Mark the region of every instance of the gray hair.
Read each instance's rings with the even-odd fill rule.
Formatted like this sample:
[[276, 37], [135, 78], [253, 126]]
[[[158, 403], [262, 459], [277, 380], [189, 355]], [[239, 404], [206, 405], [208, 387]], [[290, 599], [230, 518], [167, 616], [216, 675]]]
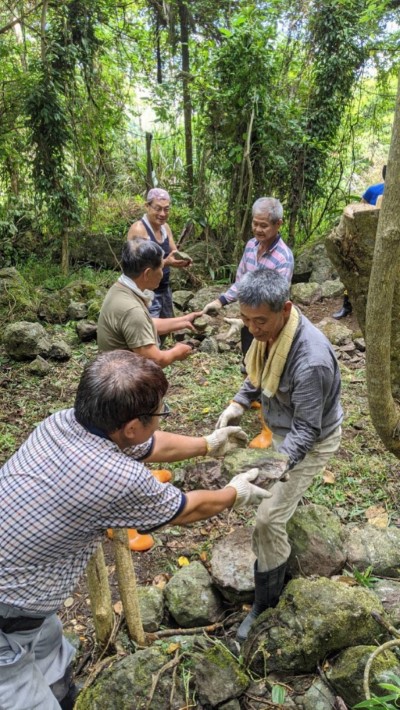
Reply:
[[272, 222], [275, 223], [283, 218], [283, 208], [281, 203], [278, 199], [271, 197], [261, 197], [255, 201], [252, 207], [252, 215], [261, 213], [263, 214], [267, 214]]
[[161, 266], [163, 258], [163, 249], [157, 244], [148, 239], [136, 238], [135, 239], [126, 241], [122, 249], [121, 262], [123, 273], [130, 278], [136, 278], [142, 274], [147, 268], [155, 269]]
[[257, 308], [263, 305], [267, 305], [272, 312], [280, 312], [283, 308], [285, 303], [289, 300], [290, 292], [290, 288], [288, 283], [282, 275], [270, 269], [260, 269], [254, 272], [250, 272], [246, 273], [240, 282], [238, 288], [238, 295], [239, 303], [253, 308]]

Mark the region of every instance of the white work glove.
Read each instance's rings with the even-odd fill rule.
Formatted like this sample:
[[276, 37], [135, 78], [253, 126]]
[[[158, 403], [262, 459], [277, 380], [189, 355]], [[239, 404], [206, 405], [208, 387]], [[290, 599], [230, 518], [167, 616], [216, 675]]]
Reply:
[[245, 410], [246, 409], [236, 402], [231, 402], [227, 408], [222, 412], [218, 420], [216, 425], [216, 429], [220, 429], [229, 425], [238, 423]]
[[264, 499], [272, 497], [272, 492], [263, 489], [251, 483], [251, 481], [256, 479], [259, 474], [259, 468], [254, 468], [237, 475], [228, 483], [226, 487], [231, 487], [235, 488], [237, 495], [235, 502], [232, 507], [235, 509], [246, 505], [257, 505]]
[[238, 318], [230, 318], [226, 317], [223, 321], [230, 325], [229, 331], [227, 333], [224, 337], [224, 340], [229, 341], [234, 341], [238, 342], [241, 337], [241, 331], [244, 325], [242, 319]]
[[206, 314], [210, 312], [211, 314], [217, 312], [222, 309], [223, 305], [219, 299], [217, 299], [207, 304], [203, 309], [202, 314]]
[[238, 447], [244, 448], [247, 444], [248, 438], [245, 432], [238, 426], [228, 426], [226, 427], [217, 429], [209, 435], [204, 437], [207, 444], [207, 454], [214, 456], [222, 456], [234, 449]]

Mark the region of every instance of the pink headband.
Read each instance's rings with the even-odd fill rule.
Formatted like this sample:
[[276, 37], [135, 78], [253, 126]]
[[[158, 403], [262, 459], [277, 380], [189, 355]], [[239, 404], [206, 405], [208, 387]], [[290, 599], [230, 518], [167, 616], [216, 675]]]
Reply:
[[147, 203], [150, 203], [152, 200], [157, 199], [167, 200], [170, 201], [170, 197], [169, 193], [165, 190], [160, 188], [152, 188], [147, 194]]

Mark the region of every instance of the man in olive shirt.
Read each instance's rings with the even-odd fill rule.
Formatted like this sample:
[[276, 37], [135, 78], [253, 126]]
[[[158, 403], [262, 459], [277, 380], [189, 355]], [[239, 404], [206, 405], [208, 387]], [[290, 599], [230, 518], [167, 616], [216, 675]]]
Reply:
[[192, 313], [177, 318], [153, 319], [148, 310], [156, 288], [162, 277], [163, 252], [160, 246], [148, 240], [138, 239], [124, 243], [121, 260], [123, 273], [116, 283], [110, 288], [105, 298], [99, 315], [97, 337], [99, 350], [104, 351], [119, 349], [130, 350], [141, 356], [149, 358], [163, 368], [178, 360], [183, 360], [191, 354], [192, 348], [184, 343], [179, 343], [167, 350], [161, 350], [158, 346], [158, 336], [167, 334], [185, 328], [193, 329], [192, 322], [201, 313]]

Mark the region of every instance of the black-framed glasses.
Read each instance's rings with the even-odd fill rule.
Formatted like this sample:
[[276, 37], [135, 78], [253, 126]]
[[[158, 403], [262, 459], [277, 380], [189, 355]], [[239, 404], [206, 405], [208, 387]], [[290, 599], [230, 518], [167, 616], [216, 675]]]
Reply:
[[164, 403], [162, 411], [157, 413], [140, 413], [136, 415], [137, 418], [142, 416], [155, 417], [166, 417], [170, 416], [171, 412], [169, 405], [166, 403]]

